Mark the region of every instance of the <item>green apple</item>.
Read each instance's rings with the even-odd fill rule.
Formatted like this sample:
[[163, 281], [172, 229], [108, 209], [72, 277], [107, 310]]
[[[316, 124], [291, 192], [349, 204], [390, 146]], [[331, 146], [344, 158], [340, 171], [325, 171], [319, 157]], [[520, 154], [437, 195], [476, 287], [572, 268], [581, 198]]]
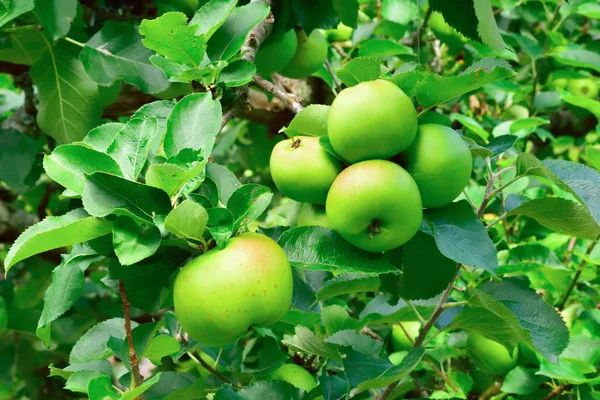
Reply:
[[567, 86], [570, 79], [577, 76], [579, 74], [573, 71], [567, 70], [555, 70], [550, 74], [549, 79], [549, 88], [555, 90], [565, 90]]
[[455, 130], [443, 125], [431, 124], [420, 125], [415, 139], [409, 148], [400, 156], [401, 162], [414, 179], [420, 191], [423, 207], [430, 208], [439, 207], [449, 204], [460, 194], [467, 184], [471, 176], [473, 160], [469, 147]]
[[321, 32], [315, 28], [308, 37], [303, 30], [296, 31], [297, 39], [297, 49], [295, 54], [291, 61], [281, 71], [281, 75], [295, 79], [302, 79], [311, 75], [322, 67], [327, 57], [328, 45], [327, 41]]
[[393, 346], [396, 351], [409, 351], [413, 346], [415, 340], [419, 333], [421, 326], [418, 321], [408, 321], [406, 322], [402, 322], [402, 325], [408, 334], [410, 336], [407, 336], [403, 329], [398, 325], [394, 325], [392, 329], [392, 342]]
[[287, 382], [298, 388], [308, 392], [318, 386], [317, 385], [315, 378], [305, 369], [298, 365], [294, 364], [285, 364], [269, 375], [272, 380], [282, 380]]
[[422, 206], [418, 188], [411, 176], [400, 166], [392, 162], [384, 160], [369, 160], [352, 165], [340, 173], [331, 186], [326, 200], [326, 214], [331, 225], [342, 237], [355, 246], [367, 251], [376, 252], [386, 251], [402, 245], [415, 235], [419, 228], [422, 220]]
[[266, 77], [273, 73], [278, 72], [287, 66], [294, 56], [297, 50], [298, 42], [295, 31], [293, 29], [286, 32], [280, 37], [270, 37], [260, 47], [256, 55], [255, 61], [257, 72]]
[[572, 79], [568, 81], [567, 89], [570, 93], [576, 96], [581, 96], [586, 97], [592, 99], [597, 99], [599, 91], [597, 84], [592, 79], [586, 78], [582, 78], [580, 79]]
[[467, 348], [471, 355], [475, 365], [480, 370], [495, 375], [503, 375], [515, 367], [517, 358], [518, 348], [515, 346], [512, 356], [503, 345], [484, 336], [478, 333], [473, 332], [469, 332], [467, 340]]
[[398, 352], [391, 353], [388, 357], [389, 361], [394, 365], [396, 366], [400, 364], [408, 353], [408, 351], [396, 351]]
[[298, 136], [293, 138], [279, 142], [272, 151], [270, 161], [270, 169], [273, 180], [279, 190], [286, 196], [297, 201], [324, 205], [329, 188], [342, 169], [341, 161], [325, 150], [319, 143], [319, 138], [303, 136]]
[[300, 208], [298, 216], [297, 226], [320, 226], [324, 227], [329, 228], [330, 226], [324, 207], [316, 205], [306, 204], [305, 202]]
[[354, 163], [370, 159], [387, 159], [405, 150], [412, 142], [415, 136], [417, 128], [417, 118], [415, 109], [409, 97], [393, 83], [383, 80], [375, 80], [360, 83], [355, 86], [342, 90], [332, 103], [328, 119], [328, 132], [332, 147], [342, 158], [350, 163]]
[[521, 105], [516, 104], [512, 105], [502, 112], [501, 119], [506, 120], [515, 120], [524, 119], [529, 117], [529, 110], [525, 107]]
[[224, 346], [232, 343], [246, 332], [251, 325], [260, 325], [273, 323], [281, 319], [288, 310], [292, 299], [292, 277], [291, 268], [285, 254], [276, 242], [266, 236], [254, 233], [246, 233], [230, 239], [223, 249], [213, 249], [191, 261], [181, 269], [176, 278], [173, 291], [175, 311], [177, 317], [184, 330], [196, 341], [207, 346]]
[[340, 22], [336, 28], [324, 31], [326, 36], [328, 40], [333, 42], [349, 40], [352, 36], [353, 30], [352, 28], [347, 26]]

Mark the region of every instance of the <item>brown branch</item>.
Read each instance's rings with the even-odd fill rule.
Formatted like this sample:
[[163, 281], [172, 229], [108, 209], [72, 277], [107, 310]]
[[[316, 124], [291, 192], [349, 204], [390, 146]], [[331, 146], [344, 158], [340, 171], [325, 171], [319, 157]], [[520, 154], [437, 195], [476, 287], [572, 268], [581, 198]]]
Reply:
[[272, 83], [263, 78], [256, 74], [253, 80], [253, 84], [271, 94], [281, 101], [286, 107], [295, 113], [300, 112], [303, 108], [303, 107], [298, 97], [293, 94], [287, 92], [280, 88], [276, 86]]
[[[132, 334], [131, 321], [131, 314], [130, 312], [131, 306], [128, 300], [123, 282], [119, 280], [119, 290], [123, 305], [125, 324], [124, 323], [129, 352], [129, 361], [131, 369], [132, 379], [131, 390], [139, 386], [144, 382], [140, 372], [138, 355], [135, 352]], [[138, 399], [142, 397], [139, 395]]]
[[0, 61], [0, 73], [5, 73], [17, 76], [21, 75], [26, 72], [29, 71], [30, 67], [26, 65], [15, 64], [8, 62], [4, 61]]
[[589, 245], [585, 254], [582, 259], [576, 272], [567, 290], [563, 296], [557, 308], [561, 311], [563, 310], [569, 297], [576, 285], [578, 280], [580, 277], [587, 263], [586, 257], [590, 255], [594, 248], [597, 243], [596, 240]]
[[342, 84], [338, 77], [337, 76], [330, 62], [326, 58], [325, 63], [326, 68], [331, 76], [337, 93], [338, 93], [342, 91]]
[[560, 385], [555, 387], [544, 399], [545, 400], [549, 400], [559, 396], [564, 390], [569, 390], [572, 386], [572, 384], [566, 384], [564, 385]]
[[198, 362], [201, 366], [214, 375], [224, 382], [229, 384], [239, 389], [243, 387], [239, 384], [235, 383], [230, 379], [215, 368], [209, 364], [199, 355], [193, 354], [191, 352], [187, 355], [191, 355], [194, 361]]

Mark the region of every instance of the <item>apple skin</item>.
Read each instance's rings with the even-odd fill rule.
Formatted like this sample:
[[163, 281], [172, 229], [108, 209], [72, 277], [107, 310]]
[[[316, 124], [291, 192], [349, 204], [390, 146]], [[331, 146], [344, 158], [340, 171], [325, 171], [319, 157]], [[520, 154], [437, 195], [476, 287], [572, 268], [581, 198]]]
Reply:
[[353, 29], [347, 26], [340, 22], [335, 29], [324, 30], [324, 32], [328, 40], [332, 42], [344, 41], [348, 40], [352, 37]]
[[317, 385], [315, 378], [306, 370], [300, 366], [295, 364], [285, 364], [269, 375], [272, 380], [282, 380], [287, 382], [298, 388], [308, 392], [318, 386]]
[[392, 353], [388, 356], [388, 360], [395, 366], [400, 365], [403, 360], [408, 353], [408, 351], [398, 351], [393, 353]]
[[567, 90], [574, 95], [581, 96], [592, 99], [597, 99], [599, 91], [598, 87], [595, 82], [591, 79], [587, 78], [582, 78], [580, 79], [573, 79], [569, 80], [567, 86]]
[[516, 366], [518, 349], [516, 346], [512, 356], [504, 346], [499, 343], [487, 338], [479, 333], [469, 332], [467, 340], [467, 349], [471, 354], [476, 367], [483, 372], [486, 372], [492, 375], [503, 375]]
[[409, 174], [397, 164], [384, 160], [368, 160], [348, 167], [338, 175], [330, 188], [326, 204], [326, 213], [330, 224], [341, 236], [356, 247], [372, 252], [383, 252], [402, 245], [415, 235], [419, 228], [422, 220], [422, 205], [417, 185]]
[[387, 159], [407, 149], [414, 139], [417, 131], [417, 117], [415, 109], [409, 97], [393, 83], [383, 80], [360, 82], [357, 86], [343, 89], [332, 103], [328, 119], [328, 132], [332, 147], [342, 158], [350, 163], [354, 163], [370, 159]]
[[417, 321], [408, 321], [406, 322], [402, 322], [402, 326], [405, 328], [409, 335], [409, 338], [399, 325], [394, 325], [392, 329], [392, 342], [393, 346], [396, 351], [409, 351], [413, 346], [414, 341], [418, 335], [421, 327], [420, 323]]
[[504, 120], [515, 120], [524, 119], [529, 117], [529, 110], [525, 107], [521, 105], [516, 104], [509, 107], [501, 113], [501, 118]]
[[292, 274], [290, 265], [283, 251], [276, 242], [266, 236], [254, 233], [245, 233], [231, 239], [223, 249], [213, 249], [191, 261], [181, 269], [176, 278], [174, 286], [174, 303], [176, 316], [185, 331], [195, 340], [204, 345], [221, 347], [232, 343], [244, 334], [251, 325], [261, 325], [273, 323], [281, 319], [290, 307], [292, 298]]
[[319, 226], [327, 228], [330, 228], [330, 224], [327, 218], [325, 210], [323, 207], [313, 205], [304, 203], [301, 207], [298, 216], [297, 226]]
[[293, 138], [279, 142], [272, 151], [270, 161], [270, 169], [273, 180], [279, 190], [286, 196], [296, 201], [324, 205], [329, 188], [342, 169], [341, 162], [322, 147], [319, 143], [319, 137], [298, 136]]
[[297, 38], [297, 49], [295, 54], [291, 61], [280, 71], [281, 75], [294, 79], [302, 79], [311, 75], [319, 69], [324, 63], [327, 57], [328, 48], [328, 44], [326, 39], [320, 31], [315, 29], [308, 37], [305, 32], [301, 30], [296, 32]]
[[255, 62], [257, 68], [257, 72], [262, 76], [267, 77], [271, 74], [280, 71], [287, 66], [294, 56], [297, 50], [298, 42], [295, 31], [293, 29], [284, 33], [282, 37], [274, 39], [268, 39], [265, 43], [261, 45], [256, 55]]
[[400, 155], [401, 163], [411, 175], [418, 186], [422, 201], [423, 207], [430, 208], [440, 207], [449, 204], [460, 194], [467, 184], [471, 176], [473, 160], [469, 147], [458, 134], [457, 132], [447, 126], [434, 124], [420, 125], [415, 139], [409, 148]]

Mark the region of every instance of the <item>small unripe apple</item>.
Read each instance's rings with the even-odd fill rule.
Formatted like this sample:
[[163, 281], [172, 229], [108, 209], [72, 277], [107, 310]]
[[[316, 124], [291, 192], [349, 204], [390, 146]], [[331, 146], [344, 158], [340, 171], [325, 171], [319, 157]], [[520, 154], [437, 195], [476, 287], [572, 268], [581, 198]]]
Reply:
[[502, 112], [501, 117], [504, 120], [515, 120], [524, 119], [529, 117], [529, 110], [525, 107], [521, 105], [516, 104], [512, 105]]
[[370, 159], [387, 159], [407, 149], [415, 137], [417, 126], [417, 118], [415, 109], [411, 101], [405, 93], [393, 83], [383, 80], [375, 80], [360, 83], [355, 86], [342, 90], [332, 103], [328, 119], [328, 132], [332, 147], [342, 158], [350, 163], [354, 163]]
[[345, 41], [350, 39], [354, 30], [340, 22], [336, 28], [334, 29], [325, 30], [325, 34], [328, 40], [333, 42], [340, 41]]
[[408, 354], [408, 351], [398, 351], [393, 353], [392, 353], [388, 356], [388, 360], [395, 366], [400, 365], [405, 356]]
[[369, 160], [352, 165], [340, 173], [331, 186], [326, 200], [326, 214], [331, 225], [342, 237], [355, 246], [367, 251], [376, 252], [386, 251], [402, 245], [415, 235], [419, 228], [422, 220], [422, 206], [418, 188], [411, 176], [400, 166], [392, 162], [384, 160]]
[[457, 132], [447, 126], [434, 124], [420, 125], [415, 139], [408, 149], [400, 155], [401, 161], [416, 182], [421, 196], [423, 207], [430, 208], [443, 206], [449, 204], [460, 194], [467, 184], [471, 176], [473, 159], [468, 146], [458, 134]]
[[305, 369], [298, 365], [294, 364], [285, 364], [269, 375], [272, 380], [282, 380], [287, 382], [298, 388], [308, 392], [318, 386], [317, 385], [315, 378]]
[[262, 325], [276, 322], [288, 311], [292, 298], [292, 277], [291, 268], [285, 254], [276, 242], [266, 236], [254, 233], [246, 233], [230, 239], [223, 249], [213, 249], [191, 261], [181, 269], [176, 278], [173, 292], [175, 313], [183, 329], [196, 341], [207, 346], [226, 346], [239, 338], [253, 325]]
[[324, 205], [330, 187], [334, 180], [342, 169], [341, 162], [335, 157], [324, 149], [319, 143], [319, 137], [298, 136], [293, 138], [279, 142], [274, 148], [270, 160], [270, 169], [273, 180], [279, 190], [286, 196], [296, 201]]
[[592, 99], [597, 99], [599, 91], [597, 84], [592, 79], [586, 78], [579, 79], [570, 79], [567, 86], [567, 90], [571, 93], [576, 96], [581, 96], [586, 97]]
[[515, 367], [518, 353], [517, 347], [515, 347], [512, 356], [503, 345], [484, 336], [478, 333], [473, 332], [469, 332], [467, 340], [467, 348], [471, 355], [477, 369], [495, 375], [503, 375]]
[[326, 215], [325, 208], [321, 206], [308, 204], [304, 203], [300, 208], [298, 216], [297, 226], [319, 226], [329, 228], [330, 226], [329, 222]]
[[[402, 327], [399, 325], [394, 325], [392, 329], [392, 342], [393, 346], [396, 351], [409, 351], [413, 346], [414, 342], [418, 335], [421, 327], [420, 323], [417, 321], [410, 321], [406, 322], [402, 322]], [[409, 336], [408, 337], [402, 328], [403, 326]]]
[[321, 32], [315, 28], [308, 37], [303, 30], [296, 31], [297, 39], [297, 47], [295, 55], [285, 68], [281, 69], [281, 75], [295, 79], [302, 79], [311, 75], [322, 67], [327, 57], [328, 45], [327, 41]]
[[256, 55], [255, 61], [257, 72], [263, 76], [267, 77], [271, 74], [280, 71], [287, 66], [294, 56], [297, 50], [298, 42], [295, 31], [293, 29], [284, 33], [283, 36], [276, 38], [270, 38], [260, 46], [259, 50]]

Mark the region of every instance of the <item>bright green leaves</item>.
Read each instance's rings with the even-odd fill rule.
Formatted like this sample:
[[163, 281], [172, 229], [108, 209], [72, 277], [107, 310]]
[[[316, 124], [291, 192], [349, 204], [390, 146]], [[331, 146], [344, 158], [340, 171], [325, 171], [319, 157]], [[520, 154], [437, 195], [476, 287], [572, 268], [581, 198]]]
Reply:
[[115, 252], [121, 265], [129, 265], [134, 264], [153, 255], [159, 248], [161, 241], [161, 234], [158, 228], [154, 224], [148, 223], [142, 223], [125, 216], [120, 216], [115, 221], [113, 229], [113, 244]]
[[168, 118], [166, 135], [164, 139], [164, 147], [166, 155], [170, 157], [175, 155], [185, 148], [197, 149], [202, 149], [205, 156], [210, 155], [217, 135], [220, 129], [222, 115], [220, 102], [213, 100], [210, 93], [195, 93], [185, 97], [177, 103], [171, 112]]
[[235, 0], [212, 0], [200, 7], [191, 20], [189, 25], [197, 25], [196, 35], [203, 35], [207, 38], [210, 38], [219, 27], [224, 23], [235, 8], [237, 1]]
[[582, 49], [569, 49], [552, 55], [552, 57], [562, 64], [575, 67], [578, 67], [595, 70], [595, 71], [600, 72], [600, 55], [593, 51]]
[[101, 85], [108, 86], [121, 79], [130, 84], [138, 86], [145, 93], [156, 93], [167, 89], [169, 84], [163, 71], [153, 65], [149, 61], [149, 57], [154, 54], [151, 50], [145, 48], [141, 42], [141, 38], [136, 27], [131, 24], [110, 21], [106, 21], [101, 29], [87, 42], [85, 47], [80, 54], [80, 58], [88, 74]]
[[39, 91], [39, 110], [37, 121], [41, 129], [46, 133], [56, 139], [59, 144], [63, 144], [81, 140], [88, 131], [99, 124], [102, 111], [99, 100], [99, 93], [98, 84], [87, 75], [81, 62], [68, 51], [59, 46], [48, 50], [37, 63], [31, 67], [30, 74]]
[[188, 162], [183, 161], [179, 155], [192, 149], [188, 149], [182, 151], [176, 156], [170, 158], [163, 163], [153, 163], [148, 168], [145, 176], [146, 184], [163, 190], [171, 197], [175, 195], [189, 182], [195, 178], [201, 176], [207, 161], [201, 159]]
[[35, 163], [42, 144], [41, 141], [36, 140], [13, 129], [2, 129], [0, 132], [0, 141], [3, 145], [0, 149], [0, 180], [7, 184], [13, 190], [18, 192], [26, 189], [30, 186], [34, 184], [37, 179], [35, 168]]
[[140, 27], [140, 33], [146, 37], [142, 41], [144, 46], [167, 58], [171, 61], [180, 64], [185, 64], [191, 67], [195, 67], [199, 66], [203, 58], [205, 41], [204, 37], [196, 35], [197, 25], [187, 26], [187, 18], [185, 14], [176, 12], [169, 12], [153, 20], [144, 20]]
[[114, 138], [106, 153], [115, 160], [120, 166], [125, 177], [131, 180], [136, 180], [145, 164], [150, 150], [151, 143], [158, 129], [158, 122], [156, 118], [152, 117], [144, 119], [136, 118], [129, 121], [119, 132]]
[[359, 57], [353, 59], [346, 64], [345, 64], [343, 68], [337, 70], [336, 72], [340, 80], [347, 86], [354, 86], [361, 82], [366, 81], [374, 80], [380, 77], [382, 73], [382, 67], [381, 63], [378, 59], [371, 57]]
[[23, 14], [30, 11], [34, 8], [34, 0], [4, 0], [0, 6], [0, 27], [1, 27]]
[[32, 256], [49, 250], [82, 242], [96, 238], [110, 233], [112, 229], [112, 222], [103, 220], [90, 216], [82, 209], [77, 209], [59, 217], [47, 217], [43, 220], [29, 228], [15, 241], [4, 261], [6, 272], [15, 264], [20, 261]]
[[[122, 340], [125, 338], [124, 320], [121, 318], [115, 318], [101, 322], [94, 326], [85, 333], [74, 346], [71, 351], [69, 360], [71, 364], [78, 364], [105, 359], [112, 353], [108, 346], [108, 340], [112, 337]], [[135, 328], [138, 324], [132, 320], [132, 328]]]
[[478, 25], [477, 29], [483, 43], [484, 43], [495, 49], [501, 50], [506, 47], [506, 45], [501, 36], [495, 20], [495, 17], [490, 0], [473, 0], [475, 12], [478, 20]]
[[299, 113], [294, 116], [288, 127], [283, 129], [283, 132], [289, 137], [300, 135], [303, 136], [309, 136], [322, 137], [327, 135], [327, 123], [330, 107], [326, 105], [309, 105], [301, 110]]
[[224, 386], [214, 393], [213, 400], [250, 400], [270, 398], [276, 399], [297, 400], [304, 400], [308, 398], [303, 391], [289, 383], [281, 380], [273, 380], [271, 381], [260, 381], [250, 385], [246, 386], [242, 389], [236, 392], [229, 386]]
[[234, 218], [234, 223], [233, 227], [234, 231], [247, 224], [255, 220], [266, 210], [270, 203], [273, 195], [270, 189], [264, 186], [256, 184], [248, 184], [240, 187], [233, 192], [227, 203], [227, 208], [231, 211]]
[[181, 238], [202, 241], [204, 232], [207, 226], [209, 216], [205, 208], [201, 205], [191, 200], [185, 200], [167, 215], [165, 222], [165, 229], [168, 231]]

